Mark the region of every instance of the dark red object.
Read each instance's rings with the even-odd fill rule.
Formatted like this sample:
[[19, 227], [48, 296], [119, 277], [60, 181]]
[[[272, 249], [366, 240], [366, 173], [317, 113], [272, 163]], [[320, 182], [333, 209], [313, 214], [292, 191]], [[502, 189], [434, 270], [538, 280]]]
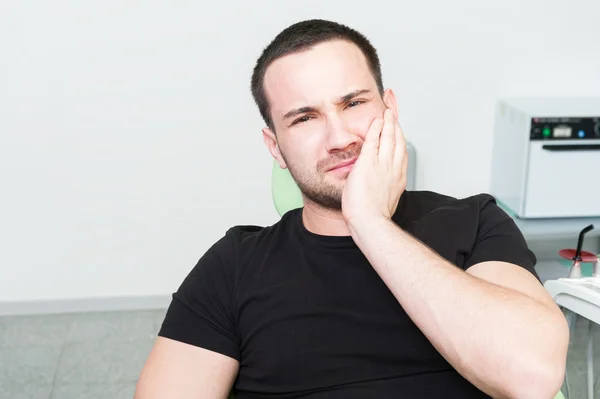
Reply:
[[592, 253], [587, 251], [580, 251], [579, 259], [577, 259], [577, 249], [563, 249], [559, 251], [559, 255], [564, 259], [573, 260], [579, 260], [584, 263], [594, 263], [598, 261], [598, 255]]

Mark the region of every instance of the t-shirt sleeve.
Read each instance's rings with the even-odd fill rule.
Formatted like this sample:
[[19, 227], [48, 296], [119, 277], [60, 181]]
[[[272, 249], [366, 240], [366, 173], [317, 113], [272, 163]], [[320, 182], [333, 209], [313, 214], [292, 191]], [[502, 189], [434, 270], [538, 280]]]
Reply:
[[234, 248], [230, 231], [210, 248], [201, 258], [197, 264], [187, 276], [177, 291], [173, 294], [171, 302], [158, 335], [209, 350], [240, 360], [239, 342], [236, 332], [234, 297]]
[[464, 268], [466, 270], [470, 267], [481, 262], [490, 261], [499, 261], [506, 262], [520, 266], [529, 271], [541, 282], [541, 281], [535, 270], [536, 258], [532, 251], [528, 247], [523, 235], [514, 221], [507, 213], [498, 206], [494, 198], [490, 195], [485, 194], [477, 197], [479, 204], [479, 224], [476, 239], [470, 254], [465, 261]]

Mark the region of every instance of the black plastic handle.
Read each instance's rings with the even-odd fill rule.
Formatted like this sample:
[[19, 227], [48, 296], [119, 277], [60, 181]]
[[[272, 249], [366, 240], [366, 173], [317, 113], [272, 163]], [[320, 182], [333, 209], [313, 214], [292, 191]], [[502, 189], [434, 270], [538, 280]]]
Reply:
[[542, 145], [542, 149], [550, 151], [563, 151], [561, 152], [568, 151], [600, 151], [600, 144], [557, 144], [553, 145], [551, 144]]
[[577, 246], [575, 257], [576, 260], [581, 260], [581, 250], [583, 242], [584, 236], [586, 233], [594, 229], [594, 225], [592, 224], [583, 229], [580, 233], [579, 236]]

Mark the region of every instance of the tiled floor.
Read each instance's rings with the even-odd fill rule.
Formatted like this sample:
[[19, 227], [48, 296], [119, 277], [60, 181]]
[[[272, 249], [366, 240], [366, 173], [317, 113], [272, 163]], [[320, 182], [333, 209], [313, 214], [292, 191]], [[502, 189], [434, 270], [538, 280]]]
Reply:
[[[84, 314], [0, 317], [0, 399], [132, 399], [137, 378], [149, 353], [164, 316], [165, 310], [148, 311], [91, 313]], [[586, 346], [587, 321], [579, 318], [573, 333], [567, 366], [568, 370], [571, 399], [586, 398], [585, 393], [586, 364], [585, 360]], [[596, 352], [595, 361], [596, 375], [600, 375], [600, 330], [595, 338]]]
[[137, 378], [150, 351], [164, 316], [165, 310], [114, 312], [60, 315], [0, 317], [0, 399], [85, 399], [108, 398], [112, 399], [133, 398]]

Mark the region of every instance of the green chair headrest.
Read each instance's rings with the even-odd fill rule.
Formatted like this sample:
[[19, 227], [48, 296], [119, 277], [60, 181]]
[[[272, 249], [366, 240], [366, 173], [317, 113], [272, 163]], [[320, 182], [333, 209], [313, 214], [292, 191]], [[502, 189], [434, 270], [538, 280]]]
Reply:
[[290, 210], [303, 207], [303, 202], [301, 193], [290, 173], [288, 169], [282, 169], [279, 165], [276, 160], [273, 160], [272, 177], [272, 195], [275, 207], [281, 217]]

